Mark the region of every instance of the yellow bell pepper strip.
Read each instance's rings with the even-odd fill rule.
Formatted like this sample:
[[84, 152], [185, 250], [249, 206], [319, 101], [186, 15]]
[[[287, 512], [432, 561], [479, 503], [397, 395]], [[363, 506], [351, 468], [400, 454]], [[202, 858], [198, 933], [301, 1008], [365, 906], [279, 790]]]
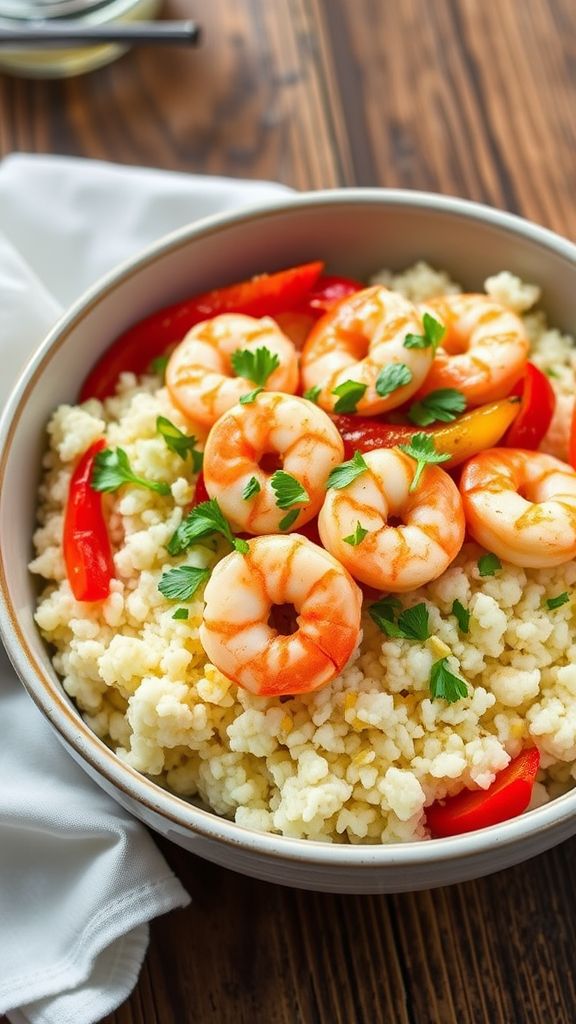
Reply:
[[[520, 409], [520, 397], [513, 396], [471, 410], [449, 424], [427, 430], [434, 440], [436, 452], [452, 456], [442, 465], [450, 469], [482, 451], [498, 444], [517, 416]], [[350, 459], [356, 450], [364, 453], [380, 448], [390, 448], [410, 441], [414, 434], [421, 432], [422, 427], [381, 422], [378, 418], [362, 417], [351, 415], [334, 415], [332, 418], [344, 441], [346, 459]]]

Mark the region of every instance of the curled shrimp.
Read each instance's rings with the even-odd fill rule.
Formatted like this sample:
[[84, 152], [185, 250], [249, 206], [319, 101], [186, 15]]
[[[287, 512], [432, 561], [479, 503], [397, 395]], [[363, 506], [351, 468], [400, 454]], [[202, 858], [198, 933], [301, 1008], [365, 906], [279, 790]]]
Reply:
[[[301, 370], [305, 388], [319, 387], [318, 404], [327, 411], [334, 411], [339, 396], [334, 394], [334, 389], [351, 380], [366, 388], [354, 409], [360, 414], [378, 414], [399, 406], [415, 393], [423, 382], [431, 366], [433, 355], [432, 348], [410, 348], [403, 344], [410, 333], [421, 334], [421, 323], [417, 310], [407, 299], [381, 286], [375, 286], [355, 293], [340, 302], [320, 319], [308, 336], [303, 348]], [[405, 383], [385, 393], [380, 374], [393, 364], [403, 364]]]
[[437, 389], [455, 388], [464, 394], [469, 405], [479, 405], [499, 400], [507, 396], [524, 372], [528, 356], [529, 342], [521, 320], [510, 310], [485, 294], [455, 294], [428, 300], [421, 308], [422, 314], [427, 312], [442, 324], [446, 330], [420, 394], [424, 395]]
[[460, 486], [467, 526], [474, 539], [504, 560], [525, 568], [554, 567], [576, 557], [576, 470], [552, 456], [538, 452], [501, 448], [495, 448], [482, 452], [468, 461], [462, 474]]
[[[216, 498], [226, 517], [240, 530], [255, 534], [280, 532], [284, 529], [296, 529], [316, 516], [324, 500], [329, 472], [344, 458], [344, 446], [338, 430], [326, 413], [306, 399], [278, 393], [261, 392], [252, 403], [234, 406], [213, 425], [206, 442], [203, 467], [205, 486], [211, 498]], [[305, 496], [287, 505], [274, 486], [279, 468], [304, 488]]]
[[449, 475], [437, 466], [426, 467], [415, 490], [410, 492], [416, 465], [411, 458], [396, 449], [379, 449], [363, 455], [368, 468], [343, 489], [329, 489], [319, 516], [319, 531], [323, 544], [349, 571], [355, 578], [379, 590], [402, 592], [421, 586], [441, 575], [457, 555], [463, 543], [465, 529], [462, 502], [457, 488]]
[[291, 341], [270, 317], [257, 319], [241, 314], [223, 314], [194, 326], [171, 354], [166, 370], [166, 384], [172, 400], [189, 419], [209, 426], [244, 396], [253, 390], [256, 382], [233, 374], [231, 357], [238, 350], [255, 351], [264, 347], [279, 359], [279, 364], [270, 375], [264, 385], [266, 389], [294, 393], [298, 383], [298, 370], [297, 353]]
[[[342, 670], [352, 655], [359, 637], [362, 594], [349, 574], [328, 552], [298, 534], [263, 536], [250, 540], [247, 555], [233, 552], [217, 564], [206, 587], [204, 619], [200, 629], [200, 640], [209, 658], [226, 675], [251, 692], [265, 697], [312, 691], [327, 684]], [[297, 615], [295, 630], [288, 635], [280, 634], [269, 622], [273, 606], [292, 605]]]

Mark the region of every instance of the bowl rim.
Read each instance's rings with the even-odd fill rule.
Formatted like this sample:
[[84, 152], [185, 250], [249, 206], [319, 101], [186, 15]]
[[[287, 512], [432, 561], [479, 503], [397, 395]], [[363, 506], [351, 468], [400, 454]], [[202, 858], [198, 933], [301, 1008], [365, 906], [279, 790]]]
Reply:
[[[56, 679], [46, 673], [29, 645], [11, 596], [3, 554], [0, 549], [0, 632], [7, 652], [28, 693], [56, 731], [60, 739], [109, 784], [129, 798], [184, 831], [268, 858], [301, 862], [323, 867], [398, 868], [464, 859], [509, 846], [536, 834], [559, 829], [573, 817], [576, 810], [576, 789], [522, 815], [495, 826], [449, 838], [387, 844], [337, 844], [256, 831], [229, 820], [173, 794], [120, 760], [87, 726]], [[11, 391], [0, 422], [0, 494], [11, 448], [28, 396], [33, 391], [49, 361], [80, 322], [109, 292], [115, 291], [144, 268], [196, 240], [250, 222], [315, 207], [380, 205], [459, 215], [466, 220], [492, 226], [540, 246], [576, 266], [576, 245], [550, 230], [518, 216], [473, 201], [421, 191], [373, 188], [345, 188], [290, 194], [272, 200], [203, 218], [169, 233], [107, 273], [81, 295], [60, 318], [29, 359]]]

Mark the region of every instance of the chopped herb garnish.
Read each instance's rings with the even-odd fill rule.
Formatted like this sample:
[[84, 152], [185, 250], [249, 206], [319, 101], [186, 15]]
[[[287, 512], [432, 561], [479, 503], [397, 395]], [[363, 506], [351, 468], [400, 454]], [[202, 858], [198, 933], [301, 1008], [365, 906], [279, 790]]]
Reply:
[[430, 634], [429, 625], [429, 614], [427, 605], [422, 602], [404, 610], [400, 615], [398, 619], [398, 625], [404, 638], [409, 639], [424, 641], [429, 638]]
[[351, 380], [347, 380], [333, 389], [331, 393], [339, 397], [333, 409], [337, 413], [355, 413], [357, 409], [357, 404], [362, 398], [367, 389], [367, 385]]
[[447, 658], [446, 657], [437, 661], [432, 665], [430, 677], [430, 688], [431, 696], [436, 699], [443, 699], [450, 703], [452, 703], [464, 698], [468, 695], [468, 687], [464, 680], [452, 673], [446, 666]]
[[310, 502], [309, 494], [296, 478], [283, 470], [277, 470], [270, 479], [270, 483], [276, 495], [276, 503], [279, 509], [288, 509], [297, 504], [304, 504]]
[[170, 600], [186, 601], [191, 599], [202, 584], [210, 577], [211, 569], [199, 568], [183, 565], [171, 569], [163, 574], [158, 584], [158, 589], [164, 597]]
[[387, 596], [370, 605], [368, 609], [370, 616], [381, 631], [392, 637], [400, 637], [400, 631], [395, 622], [396, 613], [400, 610], [402, 606], [400, 600], [391, 596]]
[[352, 534], [343, 538], [343, 541], [353, 547], [358, 546], [365, 538], [369, 531], [361, 526], [360, 522], [357, 521], [355, 530]]
[[433, 464], [443, 462], [451, 458], [450, 454], [437, 452], [433, 436], [424, 432], [419, 432], [414, 435], [408, 444], [400, 445], [398, 447], [417, 462], [416, 471], [409, 489], [412, 493], [417, 487], [424, 469], [427, 464]]
[[406, 335], [403, 345], [407, 348], [424, 349], [430, 347], [435, 349], [443, 338], [446, 332], [446, 328], [438, 321], [428, 313], [424, 313], [423, 320], [423, 334], [421, 335], [411, 333]]
[[555, 597], [547, 599], [546, 602], [547, 607], [551, 610], [558, 608], [565, 604], [569, 602], [569, 596], [567, 592], [563, 592]]
[[373, 604], [369, 608], [369, 613], [378, 627], [389, 636], [393, 637], [419, 641], [423, 642], [430, 637], [429, 622], [429, 614], [427, 605], [423, 602], [406, 609], [400, 613], [396, 623], [395, 619], [396, 613], [401, 607], [400, 600], [388, 596]]
[[156, 428], [163, 438], [168, 448], [176, 453], [185, 461], [190, 453], [193, 461], [193, 468], [196, 473], [202, 469], [203, 453], [196, 450], [197, 438], [192, 435], [188, 436], [176, 426], [168, 419], [162, 416], [158, 416], [156, 422]]
[[246, 394], [240, 397], [239, 402], [244, 405], [247, 404], [252, 404], [256, 399], [260, 393], [264, 390], [263, 387], [259, 386]]
[[550, 367], [546, 367], [544, 371], [547, 376], [554, 379], [559, 379], [560, 375], [556, 370]]
[[187, 620], [189, 616], [189, 612], [187, 608], [177, 608], [174, 612], [171, 619], [180, 620]]
[[304, 391], [302, 397], [316, 404], [318, 403], [318, 399], [322, 389], [320, 386], [314, 386]]
[[164, 383], [166, 368], [170, 357], [164, 354], [153, 359], [150, 364], [150, 372], [155, 375], [159, 376]]
[[222, 534], [239, 553], [246, 554], [249, 549], [248, 543], [243, 539], [235, 537], [228, 522], [222, 513], [216, 498], [201, 503], [189, 512], [168, 542], [167, 549], [171, 555], [176, 555], [186, 550], [195, 543], [208, 537], [215, 533]]
[[460, 631], [463, 633], [468, 633], [471, 614], [462, 604], [458, 599], [455, 599], [452, 606], [452, 614], [456, 617]]
[[245, 486], [242, 492], [242, 496], [244, 500], [248, 500], [254, 496], [261, 491], [261, 487], [259, 482], [255, 476], [252, 476], [248, 482]]
[[466, 405], [466, 398], [462, 392], [451, 388], [445, 388], [432, 391], [421, 400], [412, 404], [407, 414], [412, 422], [421, 426], [427, 426], [437, 421], [448, 422], [455, 420], [458, 414], [464, 412]]
[[502, 568], [502, 564], [499, 558], [494, 553], [489, 553], [480, 557], [478, 561], [478, 569], [480, 577], [493, 576], [496, 572]]
[[412, 379], [412, 373], [408, 366], [402, 363], [396, 363], [385, 366], [379, 373], [375, 385], [375, 390], [379, 396], [385, 397], [402, 387], [410, 383]]
[[368, 470], [368, 466], [360, 452], [356, 451], [351, 460], [343, 463], [331, 470], [327, 482], [327, 487], [332, 487], [336, 489], [341, 489], [347, 486], [355, 480], [359, 475]]
[[92, 488], [96, 491], [110, 493], [115, 491], [125, 484], [131, 484], [149, 489], [163, 495], [170, 495], [170, 488], [167, 483], [147, 480], [135, 474], [130, 466], [127, 454], [121, 447], [114, 449], [107, 448], [99, 452], [95, 458], [91, 484]]
[[298, 517], [300, 513], [301, 509], [291, 509], [282, 519], [279, 524], [279, 528], [281, 531], [285, 531], [289, 529], [294, 523]]
[[245, 349], [238, 349], [231, 355], [231, 364], [235, 374], [253, 382], [257, 386], [262, 387], [267, 383], [268, 379], [280, 363], [279, 357], [264, 346], [253, 350]]

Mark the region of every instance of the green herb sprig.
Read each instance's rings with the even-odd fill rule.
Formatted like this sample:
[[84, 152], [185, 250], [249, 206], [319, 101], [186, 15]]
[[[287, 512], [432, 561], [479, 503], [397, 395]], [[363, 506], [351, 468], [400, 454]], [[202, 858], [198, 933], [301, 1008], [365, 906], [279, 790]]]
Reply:
[[437, 464], [448, 460], [451, 456], [447, 453], [440, 453], [436, 450], [435, 443], [433, 436], [424, 432], [420, 432], [413, 435], [409, 443], [398, 446], [403, 452], [415, 460], [417, 464], [416, 469], [409, 491], [413, 492], [417, 487], [424, 469], [429, 464]]
[[421, 335], [410, 333], [406, 335], [403, 344], [407, 349], [424, 349], [430, 347], [436, 349], [445, 335], [446, 329], [441, 323], [428, 313], [424, 313], [423, 320], [423, 334]]
[[156, 427], [158, 432], [163, 438], [168, 448], [177, 454], [184, 462], [191, 454], [194, 472], [201, 472], [203, 461], [203, 453], [196, 449], [197, 439], [194, 435], [187, 435], [167, 418], [163, 416], [158, 416], [156, 422]]
[[185, 551], [194, 544], [215, 534], [223, 535], [235, 549], [242, 554], [246, 554], [249, 550], [249, 545], [245, 540], [235, 537], [227, 520], [224, 516], [216, 498], [201, 503], [189, 512], [170, 539], [167, 545], [168, 552], [172, 555], [176, 555]]
[[106, 448], [97, 453], [94, 462], [91, 485], [96, 492], [112, 493], [126, 484], [142, 487], [166, 496], [170, 494], [170, 487], [167, 483], [148, 480], [135, 474], [130, 465], [128, 457], [124, 449], [119, 447], [115, 449]]
[[430, 679], [430, 688], [431, 696], [435, 699], [444, 699], [449, 703], [453, 703], [468, 696], [468, 686], [461, 678], [453, 673], [447, 666], [447, 658], [445, 657], [437, 661], [432, 665]]
[[362, 454], [356, 450], [352, 459], [342, 463], [330, 471], [327, 482], [327, 488], [343, 489], [356, 479], [369, 468]]
[[335, 413], [356, 413], [358, 402], [362, 399], [367, 389], [367, 385], [353, 380], [347, 380], [333, 389], [331, 393], [337, 396], [337, 400], [334, 406]]
[[272, 373], [281, 365], [278, 355], [270, 351], [266, 346], [253, 349], [238, 349], [231, 355], [231, 365], [236, 375], [251, 381], [258, 387], [264, 387]]
[[166, 599], [173, 601], [186, 601], [191, 599], [202, 584], [206, 582], [211, 573], [210, 569], [182, 565], [171, 569], [163, 574], [158, 584], [158, 589]]
[[424, 427], [436, 422], [450, 422], [456, 419], [458, 415], [466, 410], [466, 398], [462, 392], [451, 388], [445, 388], [432, 391], [421, 400], [412, 404], [408, 412], [408, 417], [413, 423]]

